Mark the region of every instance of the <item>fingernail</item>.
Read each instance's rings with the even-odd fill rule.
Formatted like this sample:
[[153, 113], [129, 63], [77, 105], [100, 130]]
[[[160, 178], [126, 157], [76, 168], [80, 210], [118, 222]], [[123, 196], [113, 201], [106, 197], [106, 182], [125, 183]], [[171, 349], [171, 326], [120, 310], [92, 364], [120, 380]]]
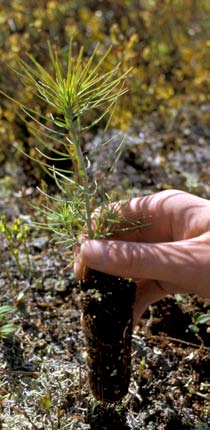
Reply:
[[82, 278], [82, 274], [84, 266], [83, 261], [80, 255], [78, 255], [75, 260], [73, 267], [74, 272], [77, 278]]

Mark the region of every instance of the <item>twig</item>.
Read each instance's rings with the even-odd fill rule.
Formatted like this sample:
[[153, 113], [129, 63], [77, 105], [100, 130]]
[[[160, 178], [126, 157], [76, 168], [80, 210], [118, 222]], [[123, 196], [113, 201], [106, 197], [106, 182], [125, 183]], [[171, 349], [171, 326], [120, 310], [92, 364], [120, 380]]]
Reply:
[[0, 374], [7, 375], [24, 376], [32, 376], [37, 378], [40, 374], [39, 372], [33, 371], [14, 370], [6, 369], [2, 369], [4, 370], [0, 370]]
[[191, 342], [182, 340], [182, 339], [172, 337], [168, 336], [154, 335], [150, 336], [153, 338], [155, 338], [164, 339], [172, 341], [179, 343], [181, 343], [190, 346], [198, 348], [202, 348], [207, 350], [210, 351], [210, 347], [205, 346], [202, 344], [198, 344]]

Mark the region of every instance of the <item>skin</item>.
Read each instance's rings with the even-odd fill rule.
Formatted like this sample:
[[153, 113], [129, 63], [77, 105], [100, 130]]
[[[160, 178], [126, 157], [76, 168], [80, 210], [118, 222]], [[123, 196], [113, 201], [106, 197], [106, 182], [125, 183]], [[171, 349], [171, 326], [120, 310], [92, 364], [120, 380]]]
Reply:
[[[178, 293], [183, 294], [191, 293], [210, 298], [210, 201], [179, 190], [167, 190], [147, 196], [132, 199], [126, 202], [115, 203], [112, 207], [122, 215], [132, 220], [141, 220], [149, 225], [145, 227], [124, 231], [126, 223], [122, 222], [122, 231], [118, 226], [117, 231], [113, 231], [111, 240], [86, 240], [81, 246], [74, 265], [74, 270], [77, 277], [82, 279], [86, 267], [116, 276], [133, 278], [136, 282], [137, 286], [134, 308], [134, 324], [136, 324], [141, 316], [149, 305], [163, 298], [168, 294]], [[93, 218], [98, 215], [97, 210]]]

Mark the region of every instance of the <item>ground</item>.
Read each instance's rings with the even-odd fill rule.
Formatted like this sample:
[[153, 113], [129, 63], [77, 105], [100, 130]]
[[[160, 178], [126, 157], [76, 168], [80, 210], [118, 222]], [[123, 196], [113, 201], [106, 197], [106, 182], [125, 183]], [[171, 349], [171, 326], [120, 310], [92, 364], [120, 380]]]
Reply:
[[[29, 252], [30, 268], [27, 259], [26, 250], [20, 246], [19, 259], [22, 270], [17, 265], [8, 248], [8, 241], [1, 235], [0, 302], [17, 306], [17, 313], [7, 317], [18, 325], [15, 335], [1, 340], [0, 359], [1, 364], [0, 377], [0, 427], [4, 430], [47, 429], [104, 430], [141, 430], [208, 430], [209, 408], [208, 399], [210, 382], [209, 333], [207, 324], [196, 324], [196, 315], [209, 313], [209, 301], [195, 296], [170, 296], [149, 308], [134, 331], [132, 341], [132, 375], [128, 394], [118, 404], [104, 405], [95, 401], [88, 389], [85, 344], [84, 335], [80, 325], [80, 293], [78, 284], [69, 265], [69, 255], [58, 246], [52, 243], [48, 234], [33, 229], [27, 238], [27, 248]], [[106, 187], [118, 196], [125, 188], [129, 195], [143, 194], [168, 188], [179, 188], [210, 199], [209, 176], [209, 129], [206, 122], [201, 122], [203, 106], [199, 113], [181, 111], [176, 122], [166, 129], [162, 129], [156, 117], [135, 125], [127, 132], [124, 152]], [[29, 204], [37, 193], [32, 180], [24, 171], [23, 167], [11, 161], [4, 163], [0, 176], [0, 213], [5, 214], [11, 223], [15, 216], [30, 223], [34, 211]], [[99, 132], [93, 141], [87, 139], [86, 146], [97, 145], [100, 138]], [[101, 151], [95, 155], [94, 163], [101, 163]], [[121, 136], [119, 132], [112, 144], [117, 145]], [[111, 147], [110, 154], [114, 153]]]

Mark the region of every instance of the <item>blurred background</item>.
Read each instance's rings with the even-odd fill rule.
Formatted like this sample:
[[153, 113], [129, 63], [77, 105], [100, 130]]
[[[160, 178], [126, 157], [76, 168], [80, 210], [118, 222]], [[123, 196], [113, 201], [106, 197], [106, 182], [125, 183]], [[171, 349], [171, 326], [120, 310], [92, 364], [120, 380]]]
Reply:
[[[153, 118], [156, 128], [170, 130], [177, 126], [176, 121], [185, 129], [186, 116], [190, 114], [190, 121], [209, 126], [210, 50], [210, 4], [208, 0], [139, 0], [93, 1], [74, 0], [68, 1], [12, 0], [0, 0], [0, 89], [24, 103], [36, 104], [30, 91], [25, 91], [11, 68], [15, 66], [15, 55], [25, 59], [26, 53], [32, 53], [43, 66], [49, 69], [47, 44], [49, 40], [61, 53], [65, 62], [70, 39], [74, 40], [75, 47], [84, 45], [85, 55], [89, 56], [99, 42], [99, 52], [103, 53], [112, 44], [112, 50], [105, 67], [111, 67], [120, 61], [122, 72], [133, 66], [127, 82], [129, 92], [123, 97], [111, 125], [124, 131], [135, 124]], [[16, 151], [17, 144], [24, 147], [29, 145], [29, 152], [33, 152], [33, 140], [29, 135], [27, 128], [17, 117], [13, 103], [1, 95], [0, 112], [0, 163], [1, 167], [9, 157], [20, 157]], [[5, 172], [1, 169], [0, 177]]]

